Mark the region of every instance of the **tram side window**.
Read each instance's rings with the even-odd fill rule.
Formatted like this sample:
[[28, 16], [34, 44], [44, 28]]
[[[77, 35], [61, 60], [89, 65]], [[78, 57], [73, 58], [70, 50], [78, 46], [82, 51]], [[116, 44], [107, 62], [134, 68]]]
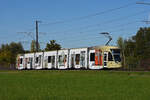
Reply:
[[90, 53], [90, 61], [95, 61], [95, 53]]
[[66, 54], [64, 60], [66, 63], [67, 59], [67, 55]]
[[113, 58], [111, 53], [109, 51], [108, 56], [108, 61], [113, 61]]
[[62, 62], [62, 57], [63, 56], [59, 55], [59, 62]]
[[41, 63], [41, 60], [42, 56], [40, 54], [39, 56], [39, 63]]
[[63, 55], [59, 55], [59, 62], [61, 63], [66, 62], [67, 58], [67, 55], [61, 56]]
[[23, 60], [21, 57], [20, 62], [21, 65], [23, 61]]
[[76, 54], [76, 60], [75, 58], [76, 64], [77, 65], [79, 65], [80, 59], [80, 54]]
[[55, 56], [52, 56], [51, 60], [53, 60], [50, 62], [55, 63]]
[[51, 56], [48, 56], [48, 63], [51, 63]]
[[39, 57], [36, 57], [36, 62], [34, 63], [38, 63]]
[[107, 54], [104, 54], [104, 61], [107, 61]]

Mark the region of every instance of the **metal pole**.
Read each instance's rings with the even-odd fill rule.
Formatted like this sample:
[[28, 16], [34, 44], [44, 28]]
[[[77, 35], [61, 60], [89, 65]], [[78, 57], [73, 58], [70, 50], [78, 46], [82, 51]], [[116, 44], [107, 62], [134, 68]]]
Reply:
[[39, 45], [38, 40], [38, 21], [36, 19], [36, 52], [38, 52], [39, 47], [38, 43]]

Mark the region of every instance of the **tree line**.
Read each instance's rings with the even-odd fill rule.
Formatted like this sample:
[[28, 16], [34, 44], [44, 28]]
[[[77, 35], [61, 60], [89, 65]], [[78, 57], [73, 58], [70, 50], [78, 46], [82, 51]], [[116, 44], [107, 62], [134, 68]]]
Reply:
[[122, 66], [123, 69], [136, 70], [150, 70], [150, 27], [143, 27], [145, 28], [141, 28], [137, 31], [136, 35], [133, 36], [128, 39], [124, 39], [121, 37], [119, 37], [117, 43], [121, 50]]

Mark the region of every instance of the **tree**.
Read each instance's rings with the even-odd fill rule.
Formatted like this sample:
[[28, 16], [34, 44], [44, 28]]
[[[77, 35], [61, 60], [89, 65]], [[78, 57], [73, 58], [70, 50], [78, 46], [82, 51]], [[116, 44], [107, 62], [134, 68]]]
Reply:
[[139, 65], [138, 66], [143, 69], [144, 68], [145, 69], [149, 69], [150, 67], [150, 65], [145, 63], [149, 62], [148, 58], [149, 60], [150, 58], [150, 28], [143, 27], [145, 28], [140, 28], [136, 35], [132, 37], [136, 44], [134, 45], [136, 45], [135, 48], [135, 55], [137, 55], [138, 63]]
[[128, 67], [130, 69], [136, 68], [138, 64], [137, 54], [136, 56], [135, 51], [136, 44], [135, 46], [135, 41], [131, 40], [133, 39], [127, 39], [129, 40], [125, 40], [125, 48], [124, 52], [125, 56], [125, 59], [126, 63], [125, 61], [126, 67]]
[[6, 50], [7, 51], [0, 52], [0, 64], [2, 65], [9, 66], [11, 64], [12, 54], [10, 51]]
[[21, 43], [19, 42], [20, 43], [11, 42], [9, 45], [9, 47], [10, 51], [14, 53], [14, 54], [23, 53], [24, 51], [24, 49]]
[[61, 49], [61, 45], [55, 42], [57, 41], [54, 40], [50, 40], [50, 43], [47, 43], [45, 50], [46, 51], [59, 50]]
[[125, 45], [124, 41], [122, 37], [119, 37], [117, 41], [117, 44], [118, 46], [121, 50], [121, 54], [122, 62], [122, 66], [125, 67], [125, 54], [124, 53], [125, 49]]
[[120, 48], [121, 48], [122, 52], [124, 51], [124, 60], [126, 61], [125, 64], [127, 66], [129, 67], [127, 68], [139, 68], [150, 69], [150, 66], [148, 62], [150, 61], [150, 28], [141, 28], [137, 31], [136, 35], [132, 36], [130, 39], [124, 40], [121, 38], [118, 39], [117, 43]]
[[10, 65], [15, 65], [16, 63], [16, 58], [19, 53], [24, 53], [24, 50], [22, 44], [20, 43], [11, 42], [10, 44], [2, 44], [0, 48], [0, 64], [3, 65], [9, 66]]
[[150, 28], [140, 28], [136, 35], [132, 37], [133, 39], [136, 43], [136, 52], [135, 52], [141, 59], [145, 58], [149, 58], [150, 56]]
[[22, 44], [20, 43], [11, 42], [9, 45], [9, 51], [12, 53], [11, 64], [15, 64], [16, 60], [17, 54], [22, 53], [24, 53], [24, 50]]
[[[30, 52], [36, 52], [36, 41], [34, 40], [32, 40], [31, 45]], [[40, 50], [40, 44], [38, 42], [38, 50]]]

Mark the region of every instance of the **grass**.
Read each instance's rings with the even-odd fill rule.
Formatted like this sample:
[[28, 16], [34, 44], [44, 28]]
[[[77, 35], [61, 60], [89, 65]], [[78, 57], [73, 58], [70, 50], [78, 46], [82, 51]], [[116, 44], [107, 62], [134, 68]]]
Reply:
[[78, 70], [72, 71], [59, 70], [55, 71], [56, 70], [52, 71], [0, 71], [0, 100], [149, 100], [150, 96], [150, 72], [125, 72], [103, 71], [90, 71], [92, 70], [85, 71], [87, 70], [77, 71]]

